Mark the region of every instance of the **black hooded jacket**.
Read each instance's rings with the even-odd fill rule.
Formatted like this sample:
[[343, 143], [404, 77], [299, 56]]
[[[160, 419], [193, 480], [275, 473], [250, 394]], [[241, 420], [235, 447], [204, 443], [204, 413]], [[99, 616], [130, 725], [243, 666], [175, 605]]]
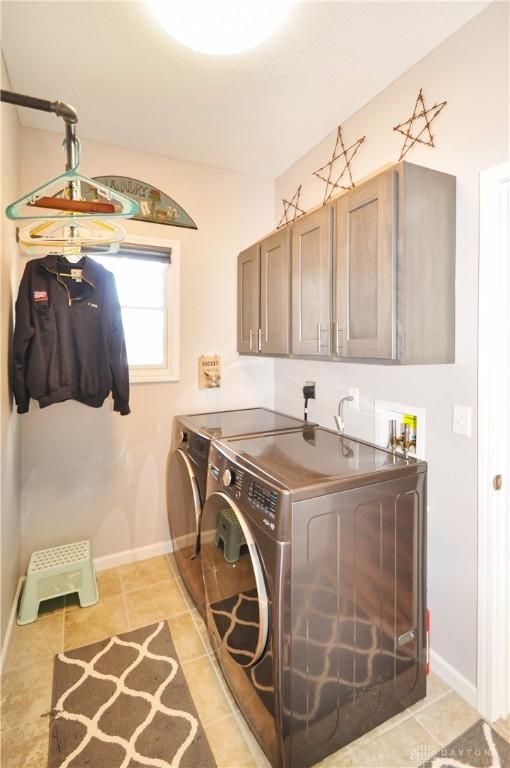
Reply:
[[16, 306], [13, 352], [14, 363], [13, 382], [14, 395], [20, 414], [28, 411], [30, 398], [37, 400], [42, 408], [71, 398], [93, 407], [100, 407], [111, 390], [115, 409], [122, 415], [129, 414], [129, 376], [121, 313], [113, 274], [86, 256], [75, 265], [55, 254], [27, 262], [20, 286]]

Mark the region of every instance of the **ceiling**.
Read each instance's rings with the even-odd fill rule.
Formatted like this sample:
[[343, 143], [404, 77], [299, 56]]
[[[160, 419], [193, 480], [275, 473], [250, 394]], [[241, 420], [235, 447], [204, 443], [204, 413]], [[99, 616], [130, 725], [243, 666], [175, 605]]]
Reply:
[[[269, 41], [247, 53], [219, 58], [194, 52], [173, 41], [160, 27], [143, 3], [126, 1], [26, 2], [4, 0], [2, 7], [2, 46], [13, 90], [44, 98], [66, 100], [79, 110], [78, 134], [84, 138], [268, 177], [276, 177], [345, 119], [480, 11], [488, 2], [363, 2], [296, 2], [287, 21]], [[54, 116], [25, 109], [19, 112], [23, 125], [60, 133], [62, 125]]]

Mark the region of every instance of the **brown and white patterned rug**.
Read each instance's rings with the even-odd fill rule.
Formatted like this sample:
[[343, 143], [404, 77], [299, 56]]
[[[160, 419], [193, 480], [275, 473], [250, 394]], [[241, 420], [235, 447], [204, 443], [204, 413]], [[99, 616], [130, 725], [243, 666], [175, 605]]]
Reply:
[[483, 720], [480, 720], [450, 744], [442, 749], [429, 761], [423, 764], [422, 768], [508, 768], [510, 764], [510, 745]]
[[57, 655], [54, 664], [54, 670], [48, 768], [198, 768], [217, 768], [202, 727], [165, 621]]

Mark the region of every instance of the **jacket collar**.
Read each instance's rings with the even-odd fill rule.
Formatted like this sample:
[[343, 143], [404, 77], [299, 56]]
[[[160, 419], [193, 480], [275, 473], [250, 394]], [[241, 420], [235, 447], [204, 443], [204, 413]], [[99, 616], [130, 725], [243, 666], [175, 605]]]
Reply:
[[[81, 267], [84, 280], [92, 284], [96, 289], [97, 285], [99, 266], [94, 261], [85, 256], [83, 259], [84, 263]], [[55, 274], [58, 272], [58, 258], [56, 254], [48, 254], [47, 256], [41, 259], [41, 264], [49, 271]], [[73, 265], [69, 261], [70, 269]]]

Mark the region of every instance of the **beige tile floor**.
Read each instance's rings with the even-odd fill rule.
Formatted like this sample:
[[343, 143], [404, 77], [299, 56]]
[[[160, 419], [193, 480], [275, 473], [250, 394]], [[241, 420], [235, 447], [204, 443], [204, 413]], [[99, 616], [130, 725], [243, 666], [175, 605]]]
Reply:
[[[80, 646], [159, 620], [168, 621], [179, 658], [196, 706], [219, 768], [268, 768], [269, 764], [243, 720], [223, 681], [212, 656], [203, 622], [191, 604], [169, 556], [155, 558], [98, 573], [100, 600], [96, 606], [80, 609], [75, 599], [48, 601], [35, 623], [13, 629], [2, 676], [1, 717], [2, 768], [46, 768], [53, 654]], [[321, 768], [416, 768], [430, 755], [459, 735], [479, 718], [478, 713], [439, 678], [431, 674], [428, 683], [428, 698], [321, 762]], [[496, 723], [498, 732], [510, 741], [510, 719]]]

